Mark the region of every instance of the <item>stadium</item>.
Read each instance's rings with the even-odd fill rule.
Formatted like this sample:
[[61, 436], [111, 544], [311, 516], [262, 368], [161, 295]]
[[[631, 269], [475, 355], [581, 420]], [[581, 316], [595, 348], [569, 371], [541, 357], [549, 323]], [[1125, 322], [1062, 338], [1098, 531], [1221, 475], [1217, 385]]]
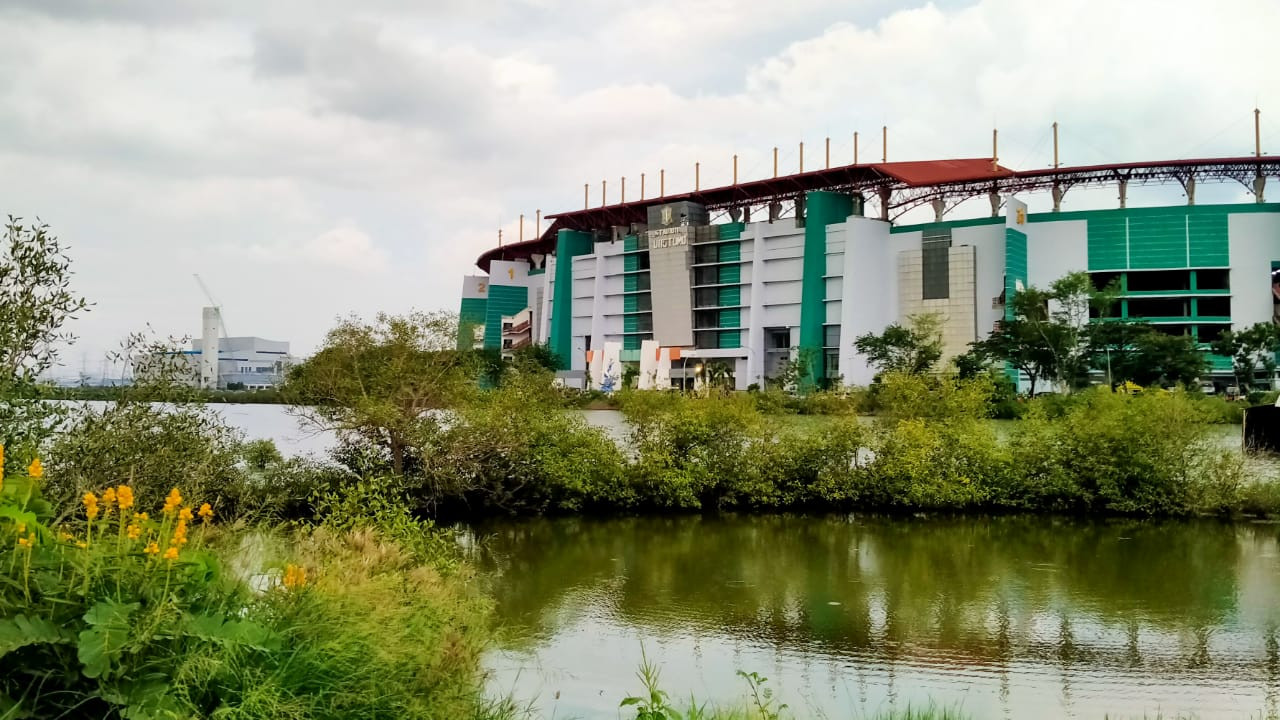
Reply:
[[[820, 359], [815, 376], [849, 385], [867, 385], [875, 373], [853, 347], [853, 338], [922, 313], [935, 313], [940, 320], [946, 358], [960, 353], [1003, 321], [1011, 297], [1027, 286], [1043, 287], [1070, 271], [1088, 271], [1099, 285], [1119, 281], [1121, 317], [1145, 320], [1164, 332], [1191, 336], [1204, 348], [1226, 329], [1246, 327], [1278, 317], [1270, 275], [1280, 268], [1280, 204], [1264, 202], [1266, 178], [1280, 170], [1280, 159], [1262, 155], [1256, 136], [1254, 156], [1143, 162], [1017, 170], [998, 163], [994, 135], [992, 158], [830, 165], [820, 169], [779, 176], [775, 148], [774, 177], [738, 183], [728, 185], [671, 195], [660, 175], [657, 191], [646, 198], [643, 175], [638, 198], [627, 201], [624, 181], [618, 202], [591, 205], [590, 188], [584, 187], [584, 208], [548, 215], [549, 227], [536, 227], [536, 237], [491, 248], [475, 261], [482, 272], [462, 279], [459, 345], [511, 351], [529, 343], [545, 343], [561, 359], [560, 377], [567, 386], [610, 388], [631, 368], [641, 388], [681, 385], [712, 364], [738, 389], [765, 384], [800, 350]], [[1117, 191], [1115, 207], [1074, 211], [1061, 207], [1069, 189], [1109, 186]], [[1129, 208], [1129, 187], [1166, 184], [1182, 190], [1185, 204]], [[1240, 183], [1254, 202], [1195, 205], [1197, 183]], [[948, 220], [948, 211], [975, 197], [990, 201], [989, 216]], [[1053, 210], [1030, 214], [1025, 197], [1048, 192]], [[1215, 377], [1230, 377], [1230, 359], [1210, 356]], [[931, 211], [932, 222], [900, 224], [900, 215]]]

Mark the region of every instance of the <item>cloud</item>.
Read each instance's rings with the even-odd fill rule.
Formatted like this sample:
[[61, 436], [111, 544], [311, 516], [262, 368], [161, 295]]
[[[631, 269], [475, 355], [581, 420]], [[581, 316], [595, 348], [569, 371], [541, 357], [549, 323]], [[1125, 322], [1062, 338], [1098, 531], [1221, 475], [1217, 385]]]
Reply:
[[336, 227], [317, 236], [304, 245], [302, 252], [303, 257], [312, 261], [365, 274], [384, 273], [388, 267], [388, 254], [377, 246], [369, 235], [354, 227]]
[[[0, 160], [7, 172], [5, 212], [45, 218], [73, 247], [80, 285], [99, 307], [76, 327], [88, 348], [103, 348], [149, 320], [161, 333], [190, 333], [202, 300], [189, 275], [197, 271], [216, 289], [237, 332], [289, 339], [303, 352], [317, 344], [336, 314], [456, 306], [458, 279], [498, 236], [515, 237], [520, 212], [531, 236], [533, 215], [580, 208], [584, 181], [595, 204], [604, 178], [615, 201], [622, 175], [634, 199], [644, 171], [650, 196], [665, 168], [668, 193], [692, 189], [694, 162], [700, 162], [703, 186], [728, 182], [735, 153], [743, 180], [770, 174], [772, 146], [779, 146], [783, 173], [797, 168], [797, 142], [807, 142], [806, 168], [821, 162], [822, 139], [830, 135], [836, 163], [852, 157], [852, 131], [861, 131], [862, 158], [879, 157], [879, 126], [889, 125], [890, 159], [978, 156], [990, 153], [990, 129], [1000, 126], [1002, 163], [1037, 168], [1050, 163], [1049, 123], [1062, 122], [1062, 159], [1069, 164], [1247, 153], [1252, 147], [1251, 109], [1264, 108], [1264, 144], [1280, 138], [1280, 94], [1268, 75], [1280, 53], [1266, 32], [1280, 21], [1280, 6], [1271, 1], [1227, 0], [1221, 3], [1080, 0], [1055, 6], [1011, 0], [890, 1], [793, 0], [782, 13], [775, 5], [724, 0], [436, 0], [278, 0], [14, 0], [0, 7], [0, 23], [19, 28], [0, 49]], [[1114, 191], [1070, 192], [1070, 208], [1113, 203]], [[1178, 188], [1156, 196], [1178, 201]]]

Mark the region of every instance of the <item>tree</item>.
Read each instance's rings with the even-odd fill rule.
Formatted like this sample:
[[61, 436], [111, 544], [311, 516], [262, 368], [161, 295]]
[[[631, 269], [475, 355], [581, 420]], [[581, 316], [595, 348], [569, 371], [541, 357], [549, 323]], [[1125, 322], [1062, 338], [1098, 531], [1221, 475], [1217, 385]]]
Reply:
[[1101, 290], [1096, 288], [1090, 275], [1084, 272], [1072, 272], [1052, 282], [1047, 290], [1029, 287], [1015, 294], [1009, 301], [1011, 316], [987, 338], [970, 345], [984, 357], [1003, 360], [1029, 376], [1033, 395], [1038, 379], [1057, 380], [1071, 390], [1087, 384], [1095, 353], [1091, 340], [1091, 318], [1104, 319], [1113, 307], [1117, 292], [1115, 284]]
[[1155, 331], [1149, 323], [1138, 321], [1110, 321], [1094, 323], [1090, 328], [1089, 339], [1092, 349], [1094, 367], [1103, 372], [1107, 378], [1108, 385], [1114, 390], [1117, 386], [1128, 381], [1139, 382], [1136, 378], [1142, 371], [1142, 366], [1146, 361], [1139, 349], [1138, 341]]
[[292, 402], [303, 419], [319, 427], [353, 435], [390, 452], [394, 473], [404, 473], [406, 452], [411, 446], [412, 438], [420, 435], [422, 425], [438, 423], [437, 411], [451, 408], [475, 391], [476, 377], [482, 369], [475, 352], [456, 349], [457, 316], [443, 312], [415, 312], [400, 316], [380, 313], [372, 324], [353, 317], [343, 320], [327, 336], [323, 346], [314, 356], [292, 368], [284, 387], [284, 395]]
[[942, 344], [940, 331], [941, 321], [936, 314], [911, 316], [906, 326], [896, 323], [887, 326], [881, 334], [868, 333], [857, 337], [854, 342], [855, 349], [868, 358], [868, 362], [879, 370], [878, 374], [889, 373], [923, 374], [930, 371], [942, 356]]
[[1239, 331], [1226, 330], [1209, 346], [1214, 353], [1231, 358], [1236, 383], [1242, 392], [1254, 384], [1257, 369], [1262, 368], [1269, 381], [1276, 369], [1275, 355], [1280, 346], [1280, 331], [1272, 322], [1262, 322]]
[[1190, 335], [1170, 335], [1152, 329], [1138, 335], [1134, 344], [1132, 380], [1140, 385], [1172, 386], [1180, 384], [1189, 386], [1208, 371], [1208, 362]]
[[16, 464], [34, 454], [39, 443], [53, 433], [63, 408], [38, 400], [40, 377], [56, 365], [60, 346], [72, 343], [75, 337], [63, 327], [89, 309], [89, 303], [70, 289], [71, 263], [65, 248], [44, 224], [23, 225], [21, 219], [9, 216], [4, 241], [0, 249], [0, 445], [9, 449], [10, 462]]
[[1057, 377], [1059, 353], [1054, 352], [1053, 345], [1061, 340], [1056, 338], [1059, 332], [1057, 326], [1039, 324], [1023, 319], [1015, 318], [1003, 321], [987, 338], [970, 344], [971, 352], [980, 358], [1004, 361], [1029, 378], [1029, 394], [1034, 395], [1039, 379]]

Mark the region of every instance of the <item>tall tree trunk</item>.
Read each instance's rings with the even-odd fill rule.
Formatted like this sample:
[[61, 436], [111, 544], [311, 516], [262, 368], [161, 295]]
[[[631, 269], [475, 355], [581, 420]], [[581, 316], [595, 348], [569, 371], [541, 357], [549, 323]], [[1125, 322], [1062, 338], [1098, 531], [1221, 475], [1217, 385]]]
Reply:
[[391, 438], [391, 448], [394, 474], [398, 476], [403, 476], [404, 472], [404, 444], [396, 438]]

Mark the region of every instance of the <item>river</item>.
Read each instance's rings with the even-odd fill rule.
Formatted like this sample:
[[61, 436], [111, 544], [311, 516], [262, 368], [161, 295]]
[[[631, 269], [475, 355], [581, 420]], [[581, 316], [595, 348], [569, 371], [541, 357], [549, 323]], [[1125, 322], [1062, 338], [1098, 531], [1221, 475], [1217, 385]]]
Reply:
[[641, 691], [635, 676], [643, 651], [662, 668], [662, 686], [674, 697], [736, 703], [747, 689], [735, 670], [760, 673], [800, 717], [869, 717], [886, 709], [938, 705], [958, 708], [975, 718], [1092, 718], [1192, 714], [1203, 719], [1275, 716], [1280, 688], [1280, 525], [1205, 522], [1073, 521], [1041, 517], [927, 518], [752, 516], [710, 518], [690, 517], [597, 520], [573, 518], [515, 521], [484, 526], [486, 569], [508, 639], [490, 659], [494, 689], [537, 704], [544, 717], [617, 717], [620, 698]]
[[[663, 686], [675, 698], [738, 702], [747, 688], [734, 671], [759, 672], [800, 717], [870, 717], [885, 709], [939, 705], [958, 708], [974, 718], [1089, 718], [1192, 714], [1203, 719], [1277, 716], [1280, 702], [1280, 524], [1114, 520], [1089, 522], [1039, 517], [956, 518], [847, 516], [681, 517], [614, 519], [559, 518], [499, 522], [481, 526], [480, 565], [495, 597], [504, 642], [489, 658], [493, 690], [535, 703], [545, 718], [619, 717], [618, 701], [641, 690], [635, 677], [643, 651], [661, 667]], [[251, 438], [272, 438], [286, 455], [323, 455], [335, 437], [308, 429], [278, 405], [214, 405], [214, 409]], [[583, 416], [622, 442], [626, 429], [618, 412], [592, 411]], [[1224, 447], [1238, 446], [1238, 425], [1214, 430]]]

